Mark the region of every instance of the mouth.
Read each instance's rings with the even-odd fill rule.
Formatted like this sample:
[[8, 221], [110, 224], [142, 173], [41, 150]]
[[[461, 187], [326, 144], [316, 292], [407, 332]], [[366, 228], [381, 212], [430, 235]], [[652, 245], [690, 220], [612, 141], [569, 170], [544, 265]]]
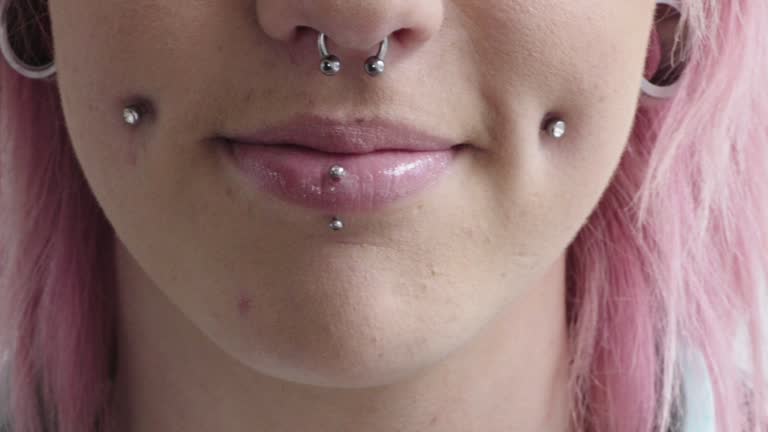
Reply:
[[246, 134], [238, 134], [221, 137], [231, 161], [247, 186], [302, 207], [331, 212], [343, 211], [356, 212], [377, 210], [424, 191], [449, 171], [458, 154], [470, 147], [464, 143], [459, 143], [403, 125], [383, 122], [361, 124], [339, 122], [312, 116], [303, 116], [286, 124]]

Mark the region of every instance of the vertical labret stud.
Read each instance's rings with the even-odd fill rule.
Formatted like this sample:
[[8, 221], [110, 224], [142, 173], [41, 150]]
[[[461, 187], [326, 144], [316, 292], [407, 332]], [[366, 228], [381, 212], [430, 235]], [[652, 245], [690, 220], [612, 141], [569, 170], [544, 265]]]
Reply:
[[329, 225], [332, 230], [334, 231], [338, 231], [343, 229], [344, 228], [344, 224], [341, 220], [336, 217], [334, 217], [330, 223]]
[[[336, 181], [340, 181], [344, 177], [346, 176], [346, 170], [342, 167], [338, 165], [335, 165], [330, 168], [329, 173], [332, 179]], [[334, 217], [328, 226], [334, 231], [338, 231], [344, 229], [344, 224], [338, 217]]]
[[347, 175], [346, 170], [342, 167], [338, 165], [333, 165], [335, 166], [331, 167], [329, 172], [332, 179], [338, 181], [340, 180]]

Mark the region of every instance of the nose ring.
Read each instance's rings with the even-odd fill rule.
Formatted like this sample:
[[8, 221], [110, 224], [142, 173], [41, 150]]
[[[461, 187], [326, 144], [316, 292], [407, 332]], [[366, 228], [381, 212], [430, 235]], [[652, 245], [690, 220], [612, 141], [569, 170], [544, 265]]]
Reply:
[[[320, 68], [322, 73], [327, 76], [332, 76], [336, 75], [341, 71], [342, 65], [341, 60], [335, 55], [330, 54], [327, 49], [325, 33], [320, 33], [318, 37], [318, 48], [321, 58], [321, 63]], [[368, 58], [364, 65], [365, 72], [370, 76], [374, 77], [383, 74], [385, 67], [385, 59], [388, 49], [388, 36], [380, 42], [377, 54]]]

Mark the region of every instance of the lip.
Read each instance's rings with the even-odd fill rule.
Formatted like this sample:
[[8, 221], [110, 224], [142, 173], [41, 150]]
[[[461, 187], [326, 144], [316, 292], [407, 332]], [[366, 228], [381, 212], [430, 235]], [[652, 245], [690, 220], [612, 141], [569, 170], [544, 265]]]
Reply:
[[[288, 122], [249, 133], [223, 136], [231, 158], [248, 185], [288, 202], [308, 208], [332, 212], [345, 211], [370, 211], [379, 209], [423, 191], [449, 171], [457, 155], [467, 145], [405, 125], [381, 120], [363, 122], [344, 122], [305, 114]], [[343, 167], [347, 173], [342, 179], [334, 179], [329, 173], [334, 164]]]
[[225, 138], [241, 143], [267, 145], [293, 144], [328, 153], [362, 154], [386, 150], [431, 151], [447, 150], [459, 144], [453, 140], [425, 132], [409, 125], [378, 119], [367, 121], [357, 121], [347, 122], [311, 115], [301, 115], [288, 122], [275, 126], [264, 128], [254, 132], [231, 135]]

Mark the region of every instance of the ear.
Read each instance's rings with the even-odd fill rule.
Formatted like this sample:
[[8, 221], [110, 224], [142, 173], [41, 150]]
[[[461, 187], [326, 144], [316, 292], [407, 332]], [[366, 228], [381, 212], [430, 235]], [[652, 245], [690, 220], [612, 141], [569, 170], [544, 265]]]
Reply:
[[687, 38], [680, 11], [662, 1], [658, 1], [652, 29], [651, 30], [646, 62], [646, 67], [643, 75], [645, 79], [643, 91], [644, 95], [657, 99], [664, 99], [672, 95], [675, 85], [678, 81], [685, 67], [685, 42]]

